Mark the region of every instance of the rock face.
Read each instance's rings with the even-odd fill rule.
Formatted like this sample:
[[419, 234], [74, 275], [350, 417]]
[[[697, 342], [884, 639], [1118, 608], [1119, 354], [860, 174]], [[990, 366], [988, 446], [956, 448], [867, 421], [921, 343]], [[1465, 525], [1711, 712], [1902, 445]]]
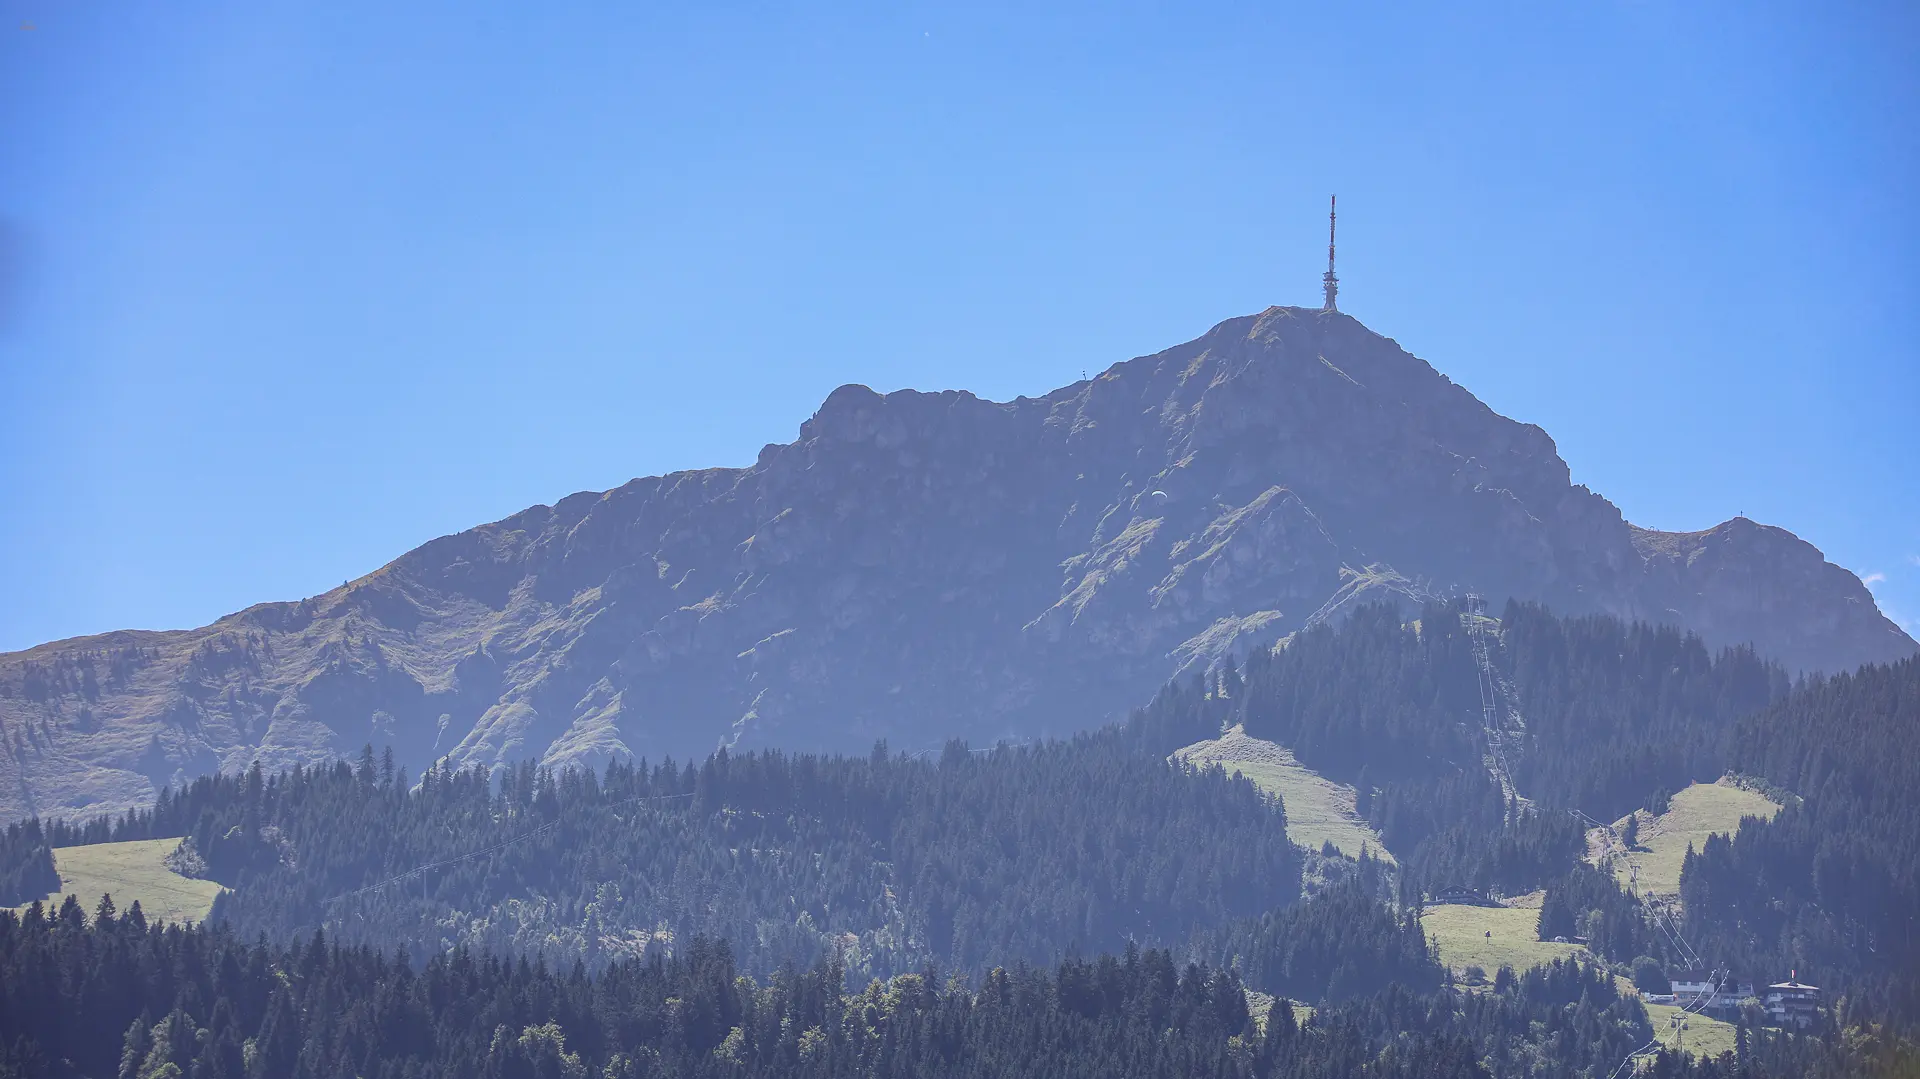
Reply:
[[525, 759], [598, 766], [614, 756], [700, 756], [722, 743], [861, 751], [882, 737], [898, 748], [1072, 731], [1120, 714], [1181, 668], [1270, 642], [1344, 602], [1421, 589], [1540, 599], [1556, 609], [1675, 621], [1722, 645], [1748, 641], [1796, 669], [1830, 670], [1912, 654], [1916, 645], [1879, 612], [1859, 580], [1786, 531], [1739, 520], [1684, 536], [1634, 528], [1607, 500], [1576, 484], [1543, 430], [1501, 417], [1428, 365], [1344, 315], [1277, 307], [1040, 398], [988, 403], [969, 394], [835, 390], [791, 444], [766, 446], [754, 467], [673, 474], [579, 495], [424, 545], [362, 579], [313, 599], [256, 606], [196, 631], [112, 633], [0, 656], [0, 817], [118, 810], [149, 801], [157, 784], [209, 770], [314, 763], [385, 744], [410, 768]]

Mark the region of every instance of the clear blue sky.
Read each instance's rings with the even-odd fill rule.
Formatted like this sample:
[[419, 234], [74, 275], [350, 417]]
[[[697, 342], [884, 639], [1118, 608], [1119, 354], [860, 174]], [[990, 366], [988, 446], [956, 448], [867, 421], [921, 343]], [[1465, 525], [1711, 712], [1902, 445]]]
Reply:
[[1866, 578], [1909, 630], [1920, 631], [1920, 209], [1920, 8], [1912, 4], [1615, 3], [1191, 5], [791, 4], [560, 5], [0, 0], [0, 650], [108, 628], [194, 626], [252, 602], [321, 592], [431, 538], [571, 493], [677, 468], [750, 463], [763, 442], [784, 441], [838, 383], [1033, 395], [1272, 303], [1317, 303], [1327, 193], [1341, 195], [1343, 308], [1432, 362], [1502, 412], [1547, 428], [1574, 472], [1644, 526], [1694, 530], [1743, 512], [1793, 529]]

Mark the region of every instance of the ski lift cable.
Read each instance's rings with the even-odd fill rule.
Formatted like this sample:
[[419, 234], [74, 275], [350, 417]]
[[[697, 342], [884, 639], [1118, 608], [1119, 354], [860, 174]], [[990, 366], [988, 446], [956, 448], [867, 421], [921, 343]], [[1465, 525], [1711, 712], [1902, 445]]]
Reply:
[[[1681, 958], [1693, 967], [1704, 967], [1705, 963], [1680, 929], [1678, 924], [1664, 908], [1642, 895], [1639, 899], [1655, 926], [1677, 943]], [[1637, 880], [1639, 864], [1627, 851], [1625, 845], [1612, 826], [1596, 820], [1582, 811], [1575, 809], [1571, 813], [1590, 826], [1606, 832], [1610, 839], [1619, 842], [1620, 852], [1616, 855], [1610, 848], [1608, 858], [1617, 856], [1627, 864]]]
[[[1695, 969], [1704, 967], [1705, 963], [1668, 912], [1642, 894], [1639, 899], [1651, 922], [1675, 948], [1681, 959]], [[1699, 1015], [1718, 995], [1731, 972], [1725, 967], [1715, 967], [1710, 974], [1710, 990], [1698, 995], [1673, 1018], [1677, 1020], [1690, 1015]], [[1614, 1070], [1611, 1079], [1618, 1079], [1634, 1060], [1659, 1044], [1657, 1035], [1652, 1041], [1630, 1052]], [[1572, 809], [1573, 816], [1605, 832], [1610, 840], [1619, 841], [1620, 837], [1611, 825], [1600, 822], [1579, 809]], [[1637, 881], [1638, 864], [1626, 850], [1624, 842], [1620, 842], [1619, 858], [1627, 863]], [[1610, 843], [1607, 858], [1616, 857]]]

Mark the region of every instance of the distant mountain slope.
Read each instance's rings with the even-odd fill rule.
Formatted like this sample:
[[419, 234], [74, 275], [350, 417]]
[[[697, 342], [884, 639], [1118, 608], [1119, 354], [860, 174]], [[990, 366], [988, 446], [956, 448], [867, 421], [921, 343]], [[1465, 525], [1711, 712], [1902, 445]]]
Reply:
[[1084, 728], [1139, 702], [1176, 669], [1296, 630], [1332, 600], [1417, 586], [1541, 600], [1566, 613], [1592, 611], [1679, 622], [1719, 645], [1747, 640], [1791, 667], [1828, 671], [1913, 654], [1916, 645], [1879, 612], [1859, 580], [1786, 531], [1737, 521], [1684, 537], [1633, 528], [1607, 500], [1575, 484], [1544, 431], [1500, 416], [1414, 356], [1345, 315], [1276, 307], [1042, 397], [995, 404], [962, 392], [835, 390], [791, 444], [766, 446], [755, 466], [642, 478], [605, 494], [584, 493], [424, 545], [360, 580], [309, 600], [256, 606], [196, 631], [112, 633], [0, 656], [0, 816], [123, 808], [149, 801], [156, 782], [261, 760], [271, 767], [328, 759], [373, 741], [414, 767], [444, 756], [459, 764], [527, 758], [596, 765], [621, 756], [700, 756], [719, 743], [859, 750], [881, 736], [914, 747], [958, 735], [981, 741]]

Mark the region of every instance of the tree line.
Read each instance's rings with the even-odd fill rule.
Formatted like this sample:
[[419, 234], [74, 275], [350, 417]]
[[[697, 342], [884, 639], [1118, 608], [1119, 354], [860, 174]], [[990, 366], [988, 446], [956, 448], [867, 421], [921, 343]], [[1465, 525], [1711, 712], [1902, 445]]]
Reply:
[[1920, 658], [1810, 681], [1788, 697], [1740, 722], [1731, 749], [1734, 767], [1797, 794], [1772, 820], [1747, 819], [1732, 838], [1716, 836], [1686, 858], [1680, 884], [1689, 930], [1713, 950], [1755, 970], [1798, 971], [1801, 979], [1853, 998], [1855, 1010], [1894, 1022], [1910, 1032], [1920, 1028]]
[[1394, 604], [1363, 605], [1342, 623], [1318, 625], [1211, 674], [1166, 688], [1133, 718], [1137, 739], [1164, 752], [1242, 723], [1248, 734], [1287, 745], [1304, 765], [1357, 788], [1357, 807], [1409, 871], [1428, 888], [1464, 887], [1512, 893], [1538, 888], [1570, 871], [1585, 853], [1584, 828], [1568, 809], [1610, 821], [1643, 804], [1664, 809], [1664, 799], [1691, 782], [1717, 780], [1732, 763], [1733, 725], [1791, 688], [1784, 672], [1741, 647], [1711, 653], [1698, 637], [1665, 627], [1595, 616], [1562, 620], [1538, 605], [1510, 601], [1487, 638], [1491, 663], [1517, 700], [1527, 730], [1506, 747], [1514, 786], [1533, 808], [1511, 804], [1485, 768], [1480, 674], [1473, 647], [1473, 614], [1462, 603], [1425, 604], [1411, 621]]
[[1446, 976], [1420, 925], [1420, 906], [1396, 901], [1388, 868], [1365, 852], [1356, 863], [1336, 862], [1322, 869], [1332, 877], [1303, 901], [1248, 919], [1197, 931], [1188, 952], [1194, 958], [1236, 971], [1249, 987], [1294, 1000], [1327, 1003], [1374, 995], [1395, 984], [1424, 995], [1438, 989]]
[[927, 960], [970, 973], [1022, 959], [1046, 963], [1070, 951], [1116, 950], [1130, 940], [1171, 947], [1196, 930], [1262, 914], [1300, 895], [1302, 855], [1286, 838], [1284, 805], [1239, 777], [1191, 775], [1108, 731], [1065, 741], [976, 753], [955, 742], [935, 760], [876, 751], [867, 757], [719, 753], [699, 765], [614, 763], [602, 775], [521, 765], [500, 771], [433, 769], [416, 785], [368, 749], [354, 765], [203, 777], [118, 820], [41, 826], [53, 845], [178, 835], [200, 874], [229, 885], [211, 917], [282, 940], [323, 927], [343, 940], [434, 955], [458, 945], [587, 961], [590, 967], [667, 950], [700, 934], [742, 941], [742, 963], [759, 973], [840, 950], [858, 972], [883, 975], [916, 969]]
[[[1491, 1076], [1599, 1076], [1652, 1034], [1645, 1013], [1602, 968], [1568, 960], [1501, 977], [1490, 992], [1418, 991], [1398, 984], [1319, 1009], [1303, 1021], [1284, 999], [1260, 1023], [1236, 974], [1152, 948], [989, 970], [976, 979], [944, 978], [932, 967], [849, 988], [838, 956], [749, 978], [726, 942], [698, 937], [674, 955], [620, 960], [603, 970], [457, 949], [423, 960], [340, 943], [321, 933], [282, 945], [245, 941], [228, 926], [162, 928], [104, 898], [91, 917], [70, 897], [59, 911], [0, 912], [0, 1079], [452, 1079], [603, 1079], [872, 1076], [881, 1079], [1141, 1077], [1244, 1079], [1486, 1079]], [[1760, 1079], [1896, 1073], [1914, 1062], [1883, 1046], [1862, 1046], [1836, 1037], [1784, 1039], [1755, 1033], [1734, 1053], [1703, 1062], [1658, 1053], [1651, 1072], [1666, 1079]]]
[[[1585, 838], [1572, 808], [1606, 820], [1731, 769], [1806, 795], [1769, 823], [1754, 821], [1689, 857], [1681, 884], [1694, 945], [1758, 980], [1794, 969], [1845, 997], [1846, 1014], [1908, 1031], [1919, 1012], [1920, 719], [1915, 661], [1790, 687], [1783, 673], [1739, 649], [1712, 653], [1688, 634], [1602, 618], [1558, 619], [1538, 607], [1509, 603], [1490, 648], [1528, 723], [1508, 758], [1525, 805], [1509, 802], [1484, 769], [1476, 736], [1480, 700], [1467, 611], [1430, 603], [1410, 622], [1390, 606], [1364, 607], [1342, 624], [1301, 632], [1282, 648], [1170, 684], [1125, 724], [1068, 741], [976, 752], [956, 742], [935, 758], [722, 753], [702, 763], [616, 763], [603, 774], [433, 769], [416, 783], [374, 752], [325, 768], [207, 777], [162, 794], [153, 809], [81, 823], [25, 822], [0, 835], [0, 899], [18, 904], [57, 887], [50, 846], [186, 835], [184, 866], [233, 886], [213, 915], [241, 935], [288, 941], [322, 929], [338, 943], [435, 956], [457, 950], [583, 962], [588, 972], [683, 955], [693, 939], [732, 939], [741, 969], [760, 977], [833, 959], [857, 978], [911, 973], [933, 963], [971, 979], [1002, 966], [1139, 947], [1172, 949], [1272, 993], [1323, 1002], [1370, 1000], [1393, 984], [1418, 997], [1446, 979], [1416, 936], [1421, 893], [1456, 884], [1511, 893], [1546, 887], [1540, 934], [1581, 936], [1611, 962], [1675, 958], [1617, 883], [1581, 863]], [[1305, 764], [1358, 787], [1361, 809], [1400, 859], [1399, 876], [1364, 860], [1301, 903], [1302, 855], [1285, 840], [1285, 807], [1241, 779], [1169, 766], [1165, 754], [1235, 724], [1291, 747]]]
[[57, 891], [61, 884], [45, 832], [39, 819], [10, 823], [0, 835], [0, 906], [18, 906]]

